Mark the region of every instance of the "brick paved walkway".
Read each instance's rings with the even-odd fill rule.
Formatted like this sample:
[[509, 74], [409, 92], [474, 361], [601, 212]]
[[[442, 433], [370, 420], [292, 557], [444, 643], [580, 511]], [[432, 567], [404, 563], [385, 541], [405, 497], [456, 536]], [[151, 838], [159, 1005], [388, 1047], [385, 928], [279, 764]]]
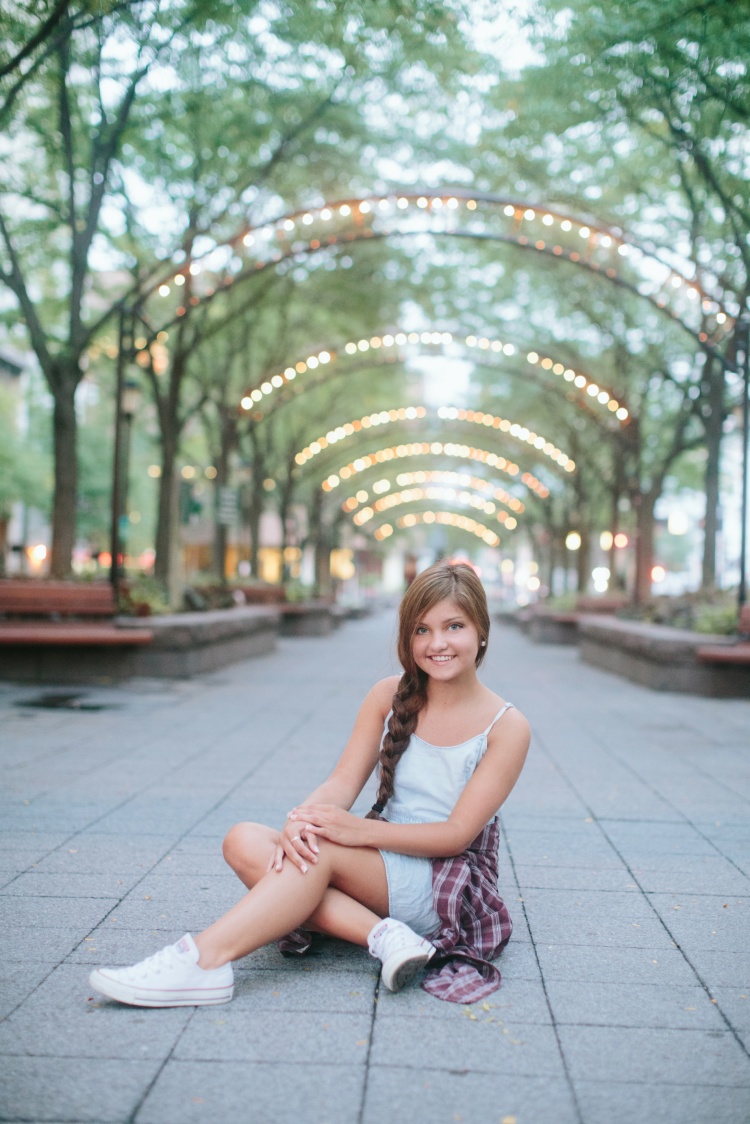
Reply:
[[0, 1118], [7, 1121], [265, 1124], [374, 1124], [403, 1118], [414, 1124], [621, 1124], [656, 1118], [663, 1124], [746, 1124], [750, 1116], [750, 703], [656, 694], [580, 664], [571, 649], [535, 647], [512, 630], [496, 628], [484, 679], [525, 711], [535, 732], [526, 772], [505, 809], [501, 884], [516, 924], [513, 940], [501, 959], [503, 988], [474, 1009], [442, 1004], [414, 986], [396, 996], [379, 991], [374, 963], [364, 951], [327, 941], [307, 963], [289, 962], [269, 948], [241, 963], [234, 1002], [214, 1009], [135, 1010], [97, 999], [87, 987], [87, 969], [99, 963], [128, 963], [205, 924], [238, 897], [238, 884], [219, 857], [222, 833], [240, 818], [280, 822], [289, 806], [314, 786], [338, 756], [361, 698], [373, 680], [397, 669], [388, 654], [395, 627], [390, 613], [347, 625], [327, 639], [283, 641], [276, 654], [191, 682], [87, 690], [84, 701], [109, 708], [69, 713], [19, 707], [37, 691], [0, 684], [0, 736], [3, 771], [0, 931], [2, 935]]

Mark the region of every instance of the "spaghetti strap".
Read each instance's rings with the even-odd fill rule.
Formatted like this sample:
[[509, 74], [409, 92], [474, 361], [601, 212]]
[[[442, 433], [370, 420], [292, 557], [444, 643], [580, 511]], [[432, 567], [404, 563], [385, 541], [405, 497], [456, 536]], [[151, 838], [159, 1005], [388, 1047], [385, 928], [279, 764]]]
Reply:
[[391, 708], [386, 716], [384, 721], [383, 730], [380, 741], [380, 748], [382, 749], [384, 739], [388, 731], [388, 726], [390, 719], [393, 714], [393, 709]]
[[506, 703], [495, 716], [485, 731], [484, 731], [482, 736], [487, 737], [492, 728], [508, 709], [516, 709], [513, 703]]

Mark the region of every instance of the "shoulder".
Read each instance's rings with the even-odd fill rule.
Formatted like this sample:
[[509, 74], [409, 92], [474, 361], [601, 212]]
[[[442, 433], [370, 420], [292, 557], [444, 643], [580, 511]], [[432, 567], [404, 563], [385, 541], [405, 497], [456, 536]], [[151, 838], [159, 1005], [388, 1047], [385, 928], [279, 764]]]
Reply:
[[[528, 721], [521, 711], [511, 704], [492, 728], [488, 737], [488, 746], [507, 746], [510, 741], [525, 752], [528, 748], [531, 737], [531, 729]], [[502, 700], [497, 699], [501, 708], [504, 704]]]
[[394, 704], [394, 696], [398, 687], [400, 676], [389, 676], [385, 679], [380, 679], [371, 689], [365, 701], [377, 709], [384, 723], [388, 712]]
[[397, 689], [401, 677], [397, 675], [393, 675], [385, 678], [379, 681], [372, 687], [369, 697], [382, 709], [383, 717], [391, 710], [393, 697]]

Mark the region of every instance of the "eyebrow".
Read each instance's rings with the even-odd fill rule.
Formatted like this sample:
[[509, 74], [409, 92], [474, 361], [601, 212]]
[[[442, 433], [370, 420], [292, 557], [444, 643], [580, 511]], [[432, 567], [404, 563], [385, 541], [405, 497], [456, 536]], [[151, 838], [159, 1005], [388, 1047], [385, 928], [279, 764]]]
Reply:
[[[443, 624], [452, 623], [456, 621], [464, 622], [467, 618], [463, 613], [446, 618], [444, 618], [439, 622]], [[420, 619], [415, 627], [426, 627], [425, 622]]]

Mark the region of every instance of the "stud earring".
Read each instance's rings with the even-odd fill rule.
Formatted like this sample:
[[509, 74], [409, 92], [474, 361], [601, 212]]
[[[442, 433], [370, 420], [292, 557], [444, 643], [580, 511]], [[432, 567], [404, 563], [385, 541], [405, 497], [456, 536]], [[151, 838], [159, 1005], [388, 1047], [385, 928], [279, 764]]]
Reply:
[[482, 640], [480, 644], [482, 647], [486, 646], [486, 641], [484, 640]]

